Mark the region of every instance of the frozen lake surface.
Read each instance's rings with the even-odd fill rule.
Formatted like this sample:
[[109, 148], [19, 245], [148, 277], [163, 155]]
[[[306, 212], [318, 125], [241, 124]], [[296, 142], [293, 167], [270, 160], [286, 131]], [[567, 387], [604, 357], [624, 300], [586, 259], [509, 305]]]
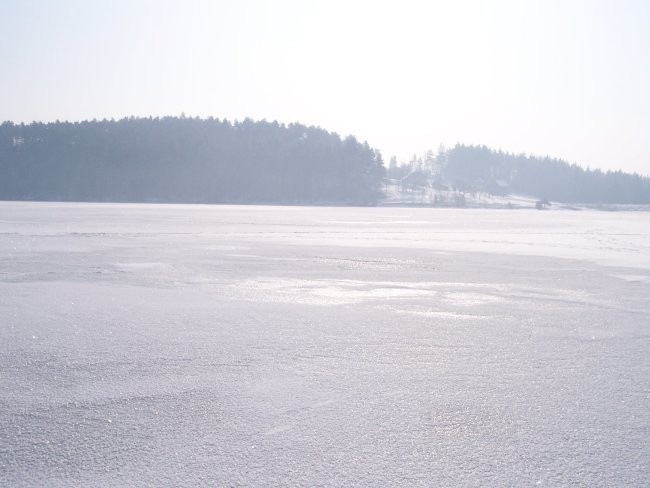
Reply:
[[0, 202], [0, 486], [559, 486], [650, 486], [650, 213], [558, 212], [491, 210], [22, 203]]

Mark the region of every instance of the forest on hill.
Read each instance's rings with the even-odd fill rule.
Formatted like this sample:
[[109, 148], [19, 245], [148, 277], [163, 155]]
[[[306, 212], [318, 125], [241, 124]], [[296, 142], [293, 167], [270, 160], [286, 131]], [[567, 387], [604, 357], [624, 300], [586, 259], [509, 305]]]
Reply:
[[602, 204], [650, 204], [650, 177], [619, 171], [606, 171], [586, 169], [559, 159], [526, 155], [517, 155], [486, 147], [458, 144], [450, 149], [440, 148], [436, 155], [430, 150], [421, 157], [414, 156], [408, 164], [398, 165], [395, 158], [391, 158], [388, 170], [388, 177], [413, 185], [442, 190], [452, 189], [462, 194], [466, 193], [485, 192], [495, 195], [519, 194], [532, 196], [539, 199], [567, 203]]
[[0, 199], [11, 200], [239, 203], [279, 203], [286, 204], [319, 203], [373, 205], [381, 195], [381, 184], [385, 171], [380, 153], [350, 136], [345, 138], [317, 127], [247, 119], [239, 122], [215, 119], [188, 118], [184, 117], [128, 118], [117, 120], [15, 124], [7, 121], [0, 125]]
[[441, 201], [445, 192], [454, 191], [454, 201], [465, 201], [464, 195], [485, 192], [495, 195], [519, 194], [556, 202], [595, 204], [650, 204], [650, 177], [616, 171], [591, 170], [553, 158], [511, 154], [482, 146], [460, 145], [427, 153], [399, 166], [393, 157], [386, 173], [380, 152], [350, 136], [345, 138], [317, 127], [247, 119], [233, 122], [212, 118], [204, 119], [183, 117], [129, 118], [118, 120], [17, 124], [9, 122], [0, 123], [0, 200], [220, 203], [251, 203], [373, 205], [381, 200], [384, 175], [407, 186], [440, 191]]

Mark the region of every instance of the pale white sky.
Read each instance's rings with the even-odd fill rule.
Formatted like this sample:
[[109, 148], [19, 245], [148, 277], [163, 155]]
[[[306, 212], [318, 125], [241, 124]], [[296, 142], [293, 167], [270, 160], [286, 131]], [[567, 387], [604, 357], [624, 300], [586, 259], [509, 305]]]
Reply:
[[650, 0], [629, 0], [395, 1], [330, 1], [55, 0], [0, 0], [0, 120], [25, 121], [75, 120], [133, 115], [195, 115], [234, 119], [247, 117], [317, 125], [343, 135], [352, 134], [381, 150], [386, 161], [393, 153], [403, 160], [443, 143], [484, 144], [509, 151], [560, 157], [587, 166], [650, 173]]

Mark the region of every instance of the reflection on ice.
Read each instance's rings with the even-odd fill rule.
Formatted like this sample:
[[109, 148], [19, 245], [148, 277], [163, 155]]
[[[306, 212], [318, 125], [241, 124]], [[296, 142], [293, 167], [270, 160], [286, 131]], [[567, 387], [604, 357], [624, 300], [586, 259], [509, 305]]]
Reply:
[[499, 296], [479, 293], [457, 292], [452, 292], [444, 294], [443, 300], [448, 303], [455, 305], [467, 306], [478, 305], [486, 303], [492, 303], [501, 301], [505, 298]]
[[296, 303], [315, 305], [334, 305], [351, 304], [369, 300], [378, 300], [420, 298], [435, 295], [436, 291], [417, 283], [368, 282], [347, 280], [329, 280], [325, 279], [317, 280], [289, 279], [256, 279], [241, 282], [233, 286], [236, 293], [239, 297], [256, 301], [271, 302]]
[[631, 282], [648, 283], [650, 283], [650, 275], [628, 274], [616, 274], [615, 277], [619, 278], [619, 279]]
[[266, 278], [241, 280], [230, 287], [234, 298], [262, 302], [290, 303], [312, 305], [341, 305], [375, 301], [379, 303], [398, 300], [417, 300], [429, 299], [438, 306], [455, 307], [470, 307], [500, 303], [506, 300], [552, 300], [564, 302], [571, 301], [587, 303], [589, 294], [576, 290], [569, 290], [545, 287], [541, 288], [516, 286], [512, 284], [502, 284], [422, 281], [418, 282], [390, 281], [361, 281], [355, 280]]
[[498, 317], [490, 315], [484, 315], [461, 313], [446, 311], [435, 310], [431, 309], [427, 310], [391, 309], [391, 311], [395, 313], [431, 318], [448, 319], [464, 321], [462, 320], [482, 320], [498, 318]]

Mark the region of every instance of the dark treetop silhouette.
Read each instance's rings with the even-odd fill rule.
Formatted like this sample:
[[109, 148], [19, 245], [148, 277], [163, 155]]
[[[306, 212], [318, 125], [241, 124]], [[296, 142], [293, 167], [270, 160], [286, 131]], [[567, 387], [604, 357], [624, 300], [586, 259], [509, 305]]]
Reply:
[[299, 203], [324, 203], [373, 205], [379, 196], [384, 169], [380, 153], [350, 136], [344, 139], [323, 129], [296, 124], [246, 120], [232, 123], [227, 120], [182, 117], [128, 118], [120, 120], [18, 124], [7, 122], [0, 125], [0, 199], [17, 200], [168, 202]]

